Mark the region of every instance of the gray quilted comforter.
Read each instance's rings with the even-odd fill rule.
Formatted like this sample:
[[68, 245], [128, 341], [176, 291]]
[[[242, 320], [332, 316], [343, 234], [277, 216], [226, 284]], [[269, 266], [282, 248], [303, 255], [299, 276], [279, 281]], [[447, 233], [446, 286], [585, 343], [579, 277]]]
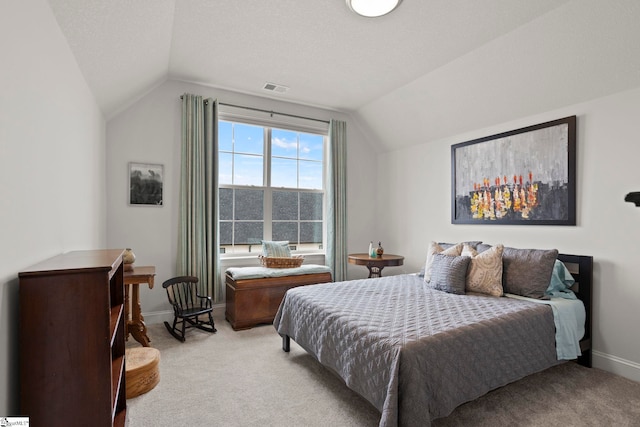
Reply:
[[489, 391], [559, 363], [556, 359], [553, 313], [549, 306], [519, 300], [478, 295], [455, 295], [427, 288], [421, 277], [412, 274], [299, 287], [288, 290], [273, 323], [279, 334], [289, 336], [322, 364], [337, 373], [349, 387], [364, 397], [381, 412], [380, 426], [429, 426], [433, 419], [449, 415], [460, 404], [478, 398]]

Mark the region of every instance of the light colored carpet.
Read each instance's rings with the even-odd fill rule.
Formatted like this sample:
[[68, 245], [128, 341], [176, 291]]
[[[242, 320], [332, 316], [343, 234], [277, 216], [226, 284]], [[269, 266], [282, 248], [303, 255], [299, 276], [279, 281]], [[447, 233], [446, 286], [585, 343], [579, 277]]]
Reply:
[[[281, 339], [272, 326], [266, 325], [243, 331], [234, 332], [226, 321], [216, 318], [217, 334], [211, 334], [195, 329], [188, 330], [186, 343], [181, 343], [171, 337], [162, 324], [148, 326], [152, 346], [161, 350], [160, 383], [150, 392], [128, 400], [127, 423], [128, 427], [195, 426], [378, 426], [379, 414], [368, 402], [350, 390], [333, 374], [324, 368], [292, 341], [290, 354], [281, 351]], [[529, 426], [640, 426], [640, 384], [598, 369], [587, 369], [572, 363], [566, 363], [494, 391], [456, 409], [449, 417], [434, 421], [434, 426], [499, 426], [506, 425]], [[128, 346], [139, 345], [130, 337]]]

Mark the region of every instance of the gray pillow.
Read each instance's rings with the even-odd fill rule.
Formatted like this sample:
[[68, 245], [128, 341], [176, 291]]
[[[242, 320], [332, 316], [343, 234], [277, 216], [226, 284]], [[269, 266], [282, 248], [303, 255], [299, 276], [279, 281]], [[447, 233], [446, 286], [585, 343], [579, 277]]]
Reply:
[[481, 253], [492, 248], [492, 245], [481, 243], [477, 245], [475, 249], [476, 249], [477, 253]]
[[548, 299], [545, 292], [549, 285], [555, 261], [558, 255], [558, 250], [520, 249], [505, 247], [503, 253], [503, 284], [504, 292], [531, 298], [544, 299]]
[[465, 294], [465, 283], [467, 271], [471, 258], [466, 256], [451, 256], [439, 254], [434, 254], [432, 268], [431, 277], [429, 285], [432, 288], [450, 293], [461, 294]]
[[[466, 244], [476, 249], [476, 247], [482, 243], [482, 241], [465, 241], [460, 243]], [[459, 243], [452, 243], [438, 242], [438, 245], [442, 247], [442, 248], [446, 250], [447, 249], [458, 244]]]

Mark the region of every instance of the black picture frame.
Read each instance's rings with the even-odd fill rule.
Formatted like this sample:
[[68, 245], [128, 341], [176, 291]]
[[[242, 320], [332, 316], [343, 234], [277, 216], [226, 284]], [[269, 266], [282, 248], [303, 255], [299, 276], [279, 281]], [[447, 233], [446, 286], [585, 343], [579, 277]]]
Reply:
[[154, 206], [159, 207], [163, 205], [163, 184], [164, 168], [162, 164], [141, 163], [129, 162], [129, 178], [128, 183], [129, 205], [136, 206]]
[[452, 183], [451, 212], [452, 224], [519, 225], [576, 225], [576, 115], [452, 145], [451, 150]]

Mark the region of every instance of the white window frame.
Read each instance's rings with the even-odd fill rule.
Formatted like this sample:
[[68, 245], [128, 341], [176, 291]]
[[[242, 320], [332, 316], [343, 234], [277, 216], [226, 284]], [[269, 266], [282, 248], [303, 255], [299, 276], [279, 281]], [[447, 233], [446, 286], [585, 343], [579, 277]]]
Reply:
[[[308, 255], [317, 254], [325, 255], [326, 251], [325, 245], [327, 241], [327, 199], [327, 185], [328, 123], [318, 122], [284, 116], [280, 117], [230, 106], [221, 106], [218, 115], [218, 121], [224, 121], [264, 127], [264, 157], [263, 180], [264, 186], [255, 186], [219, 184], [219, 188], [264, 189], [264, 207], [263, 218], [264, 224], [263, 235], [265, 239], [272, 235], [272, 191], [316, 192], [323, 193], [322, 233], [323, 243], [323, 249], [303, 250], [292, 250], [292, 254]], [[271, 132], [273, 128], [298, 132], [315, 134], [323, 136], [323, 190], [314, 189], [271, 187]], [[222, 259], [240, 258], [257, 256], [260, 252], [253, 250], [249, 252], [219, 254]]]

